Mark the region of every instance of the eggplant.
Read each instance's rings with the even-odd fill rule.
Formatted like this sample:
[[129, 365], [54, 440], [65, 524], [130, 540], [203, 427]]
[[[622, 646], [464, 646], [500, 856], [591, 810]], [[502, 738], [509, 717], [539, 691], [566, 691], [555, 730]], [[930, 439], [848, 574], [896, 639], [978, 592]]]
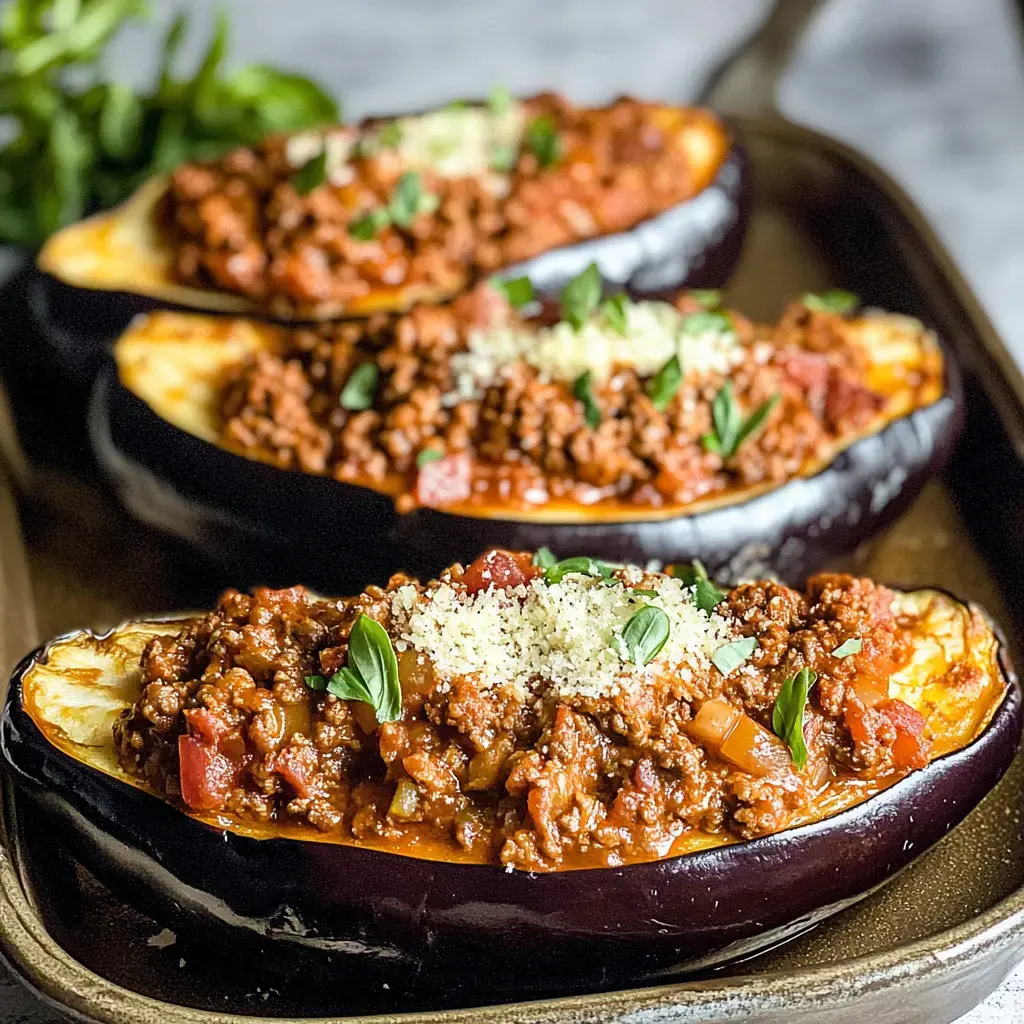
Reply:
[[[511, 511], [499, 506], [450, 511], [421, 507], [399, 515], [389, 494], [324, 477], [283, 470], [220, 447], [215, 394], [225, 367], [250, 353], [284, 344], [285, 328], [249, 321], [161, 314], [136, 322], [114, 347], [115, 364], [105, 367], [94, 389], [90, 428], [97, 459], [124, 503], [136, 516], [187, 543], [247, 583], [283, 583], [295, 577], [334, 592], [373, 579], [382, 582], [399, 567], [425, 577], [490, 545], [529, 551], [545, 545], [562, 557], [587, 553], [610, 561], [642, 564], [696, 558], [723, 579], [773, 572], [794, 583], [861, 544], [898, 516], [949, 458], [962, 421], [960, 380], [952, 360], [943, 359], [944, 382], [925, 399], [894, 399], [846, 449], [829, 451], [800, 475], [773, 489], [753, 487], [678, 509], [590, 508], [582, 505], [549, 514], [544, 507]], [[875, 355], [898, 363], [902, 357], [897, 343], [891, 356]], [[903, 318], [894, 318], [897, 339]]]
[[[29, 806], [41, 813], [78, 859], [119, 897], [162, 922], [240, 951], [252, 948], [274, 965], [308, 964], [353, 971], [356, 979], [407, 986], [413, 977], [435, 990], [473, 963], [475, 980], [511, 993], [576, 988], [703, 968], [769, 947], [867, 896], [945, 835], [996, 784], [1015, 755], [1021, 733], [1021, 693], [1003, 638], [982, 610], [935, 590], [896, 594], [897, 609], [927, 611], [912, 668], [891, 679], [890, 687], [925, 710], [934, 760], [867, 799], [819, 808], [794, 828], [752, 840], [707, 846], [679, 856], [620, 867], [531, 873], [487, 865], [427, 860], [370, 848], [296, 826], [258, 825], [176, 809], [118, 766], [111, 733], [112, 721], [139, 696], [139, 654], [150, 637], [177, 633], [183, 620], [132, 622], [101, 636], [84, 630], [67, 634], [27, 656], [15, 671], [0, 725], [0, 754], [6, 807]], [[983, 681], [969, 697], [944, 683], [949, 665], [966, 660]]]
[[[122, 205], [65, 228], [49, 239], [37, 258], [43, 284], [35, 305], [42, 310], [51, 331], [81, 334], [85, 324], [89, 338], [105, 332], [109, 341], [136, 313], [151, 310], [156, 303], [228, 313], [268, 313], [284, 320], [312, 320], [365, 316], [381, 310], [403, 310], [415, 303], [447, 300], [473, 283], [468, 268], [443, 285], [383, 286], [346, 303], [316, 304], [289, 311], [261, 306], [238, 294], [183, 284], [173, 277], [172, 252], [158, 225], [158, 209], [167, 189], [166, 176], [149, 181]], [[691, 156], [696, 194], [689, 199], [626, 230], [591, 238], [541, 254], [504, 270], [499, 276], [529, 275], [540, 292], [555, 292], [592, 262], [597, 264], [606, 283], [639, 292], [654, 292], [684, 286], [707, 288], [724, 285], [736, 264], [748, 222], [750, 190], [746, 156], [730, 130], [710, 112], [663, 107], [657, 111]]]

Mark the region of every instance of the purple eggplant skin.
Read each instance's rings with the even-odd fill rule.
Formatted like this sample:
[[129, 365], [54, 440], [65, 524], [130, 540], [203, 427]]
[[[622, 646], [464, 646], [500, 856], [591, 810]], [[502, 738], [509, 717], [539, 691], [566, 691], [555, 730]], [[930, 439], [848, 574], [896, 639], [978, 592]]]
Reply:
[[[749, 223], [752, 191], [747, 154], [741, 144], [735, 141], [712, 182], [696, 196], [626, 231], [588, 240], [542, 254], [502, 272], [503, 277], [529, 275], [538, 294], [557, 294], [565, 283], [595, 261], [608, 287], [640, 294], [651, 294], [688, 288], [719, 288], [726, 284], [738, 262]], [[94, 377], [106, 350], [136, 315], [159, 309], [186, 309], [172, 303], [129, 293], [86, 289], [69, 285], [39, 270], [27, 283], [32, 321], [48, 350], [47, 355], [74, 377]]]
[[75, 761], [48, 742], [22, 707], [22, 677], [45, 648], [28, 655], [15, 671], [0, 725], [0, 768], [8, 811], [23, 802], [44, 816], [76, 858], [120, 898], [163, 923], [260, 951], [280, 966], [307, 962], [372, 972], [375, 979], [405, 984], [414, 973], [436, 987], [468, 961], [480, 982], [512, 994], [654, 978], [673, 972], [701, 969], [770, 947], [866, 896], [943, 837], [998, 781], [1016, 755], [1021, 733], [1021, 692], [1002, 637], [996, 629], [1006, 692], [985, 730], [971, 745], [937, 759], [866, 802], [827, 819], [751, 841], [627, 867], [534, 874], [481, 865], [449, 864], [342, 845], [284, 839], [252, 839], [201, 824], [163, 801]]
[[962, 392], [956, 364], [946, 355], [944, 394], [939, 400], [854, 443], [815, 476], [795, 479], [761, 496], [723, 508], [659, 521], [615, 522], [596, 520], [554, 524], [462, 516], [424, 507], [400, 516], [389, 498], [371, 490], [321, 477], [276, 469], [198, 439], [167, 423], [118, 383], [115, 368], [107, 366], [96, 381], [90, 419], [91, 440], [100, 465], [125, 504], [139, 518], [171, 534], [225, 568], [236, 583], [290, 584], [296, 579], [335, 593], [385, 579], [399, 569], [428, 578], [456, 561], [467, 563], [490, 546], [529, 551], [546, 545], [560, 557], [582, 555], [639, 564], [699, 558], [712, 574], [726, 580], [772, 572], [794, 585], [861, 544], [898, 517], [949, 459], [962, 425]]

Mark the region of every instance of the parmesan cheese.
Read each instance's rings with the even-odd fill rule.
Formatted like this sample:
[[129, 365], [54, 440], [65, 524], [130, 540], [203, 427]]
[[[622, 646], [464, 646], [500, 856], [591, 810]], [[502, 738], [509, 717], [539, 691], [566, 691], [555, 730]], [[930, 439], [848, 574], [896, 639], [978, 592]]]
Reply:
[[470, 332], [466, 350], [452, 355], [451, 364], [455, 385], [445, 404], [479, 397], [481, 390], [498, 382], [504, 369], [521, 360], [537, 370], [542, 380], [571, 382], [587, 371], [596, 384], [609, 380], [617, 367], [631, 368], [641, 377], [653, 376], [673, 356], [678, 356], [686, 378], [693, 380], [712, 374], [726, 374], [743, 359], [744, 350], [732, 330], [709, 330], [694, 334], [685, 329], [687, 317], [667, 302], [645, 301], [626, 304], [626, 333], [620, 333], [600, 313], [592, 317], [578, 330], [565, 321], [549, 326], [535, 328], [505, 324]]
[[[607, 585], [595, 578], [570, 573], [561, 583], [548, 585], [541, 578], [511, 590], [489, 589], [471, 596], [449, 583], [439, 583], [421, 595], [412, 585], [399, 588], [392, 596], [394, 646], [400, 651], [412, 649], [429, 656], [437, 678], [449, 682], [459, 677], [473, 677], [482, 689], [512, 687], [521, 697], [553, 691], [559, 697], [583, 696], [600, 697], [672, 673], [685, 677], [710, 667], [711, 654], [735, 635], [731, 624], [719, 614], [702, 612], [693, 603], [693, 592], [679, 580], [663, 576], [644, 584], [656, 592], [656, 597], [634, 595], [625, 585]], [[669, 638], [657, 656], [645, 667], [625, 661], [621, 630], [645, 603], [663, 609], [670, 621]]]

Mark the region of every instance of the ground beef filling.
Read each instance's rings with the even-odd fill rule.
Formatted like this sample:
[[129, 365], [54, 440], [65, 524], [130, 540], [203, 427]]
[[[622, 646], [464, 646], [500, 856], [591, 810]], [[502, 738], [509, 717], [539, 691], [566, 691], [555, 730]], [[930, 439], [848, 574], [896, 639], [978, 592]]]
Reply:
[[[216, 611], [188, 624], [177, 637], [152, 639], [142, 658], [143, 695], [114, 728], [121, 763], [175, 802], [256, 822], [291, 822], [400, 850], [433, 843], [433, 849], [522, 869], [612, 865], [668, 855], [677, 839], [697, 830], [731, 839], [751, 838], [781, 829], [837, 780], [895, 778], [928, 760], [921, 715], [886, 695], [889, 675], [908, 660], [912, 623], [893, 618], [891, 592], [872, 582], [843, 575], [813, 577], [804, 594], [770, 581], [745, 584], [730, 590], [716, 612], [737, 637], [755, 636], [758, 646], [743, 668], [724, 677], [716, 667], [674, 675], [656, 672], [641, 684], [606, 694], [565, 695], [539, 685], [524, 693], [437, 671], [421, 653], [398, 646], [402, 702], [401, 720], [378, 725], [372, 706], [309, 689], [306, 676], [333, 673], [347, 661], [349, 632], [362, 613], [381, 623], [397, 642], [395, 592], [402, 588], [425, 589], [402, 575], [351, 600], [316, 600], [302, 588], [224, 594]], [[806, 666], [818, 672], [806, 713], [807, 766], [795, 771], [788, 749], [771, 731], [772, 706], [784, 681]], [[520, 587], [536, 573], [527, 556], [490, 554], [465, 570], [456, 566], [441, 580], [470, 595], [485, 587]], [[631, 570], [617, 572], [618, 586], [657, 586], [658, 575]], [[854, 637], [862, 643], [856, 655], [838, 658], [832, 653]], [[714, 733], [723, 717], [734, 722], [728, 743]]]
[[[848, 320], [793, 304], [776, 325], [759, 325], [731, 312], [738, 348], [737, 363], [727, 372], [690, 373], [665, 407], [659, 410], [649, 392], [650, 380], [623, 366], [593, 389], [602, 422], [594, 429], [572, 382], [550, 379], [523, 360], [505, 367], [496, 379], [471, 398], [459, 397], [451, 358], [467, 349], [472, 332], [497, 322], [544, 323], [551, 311], [523, 322], [496, 291], [484, 285], [447, 307], [421, 306], [398, 318], [379, 316], [365, 324], [341, 323], [290, 332], [286, 352], [261, 354], [228, 371], [219, 399], [223, 444], [278, 465], [395, 493], [401, 511], [415, 506], [492, 505], [535, 507], [549, 502], [634, 507], [677, 507], [742, 488], [784, 482], [863, 429], [886, 403], [866, 385], [866, 353], [850, 341]], [[764, 427], [728, 456], [708, 450], [702, 440], [713, 428], [712, 406], [727, 379], [744, 416], [778, 396]], [[379, 369], [379, 380], [369, 409], [346, 409], [340, 399], [352, 373], [369, 362]], [[697, 308], [685, 292], [674, 303], [683, 311]]]
[[707, 114], [662, 108], [624, 98], [603, 109], [581, 109], [550, 93], [522, 102], [525, 122], [542, 121], [557, 138], [557, 158], [546, 161], [524, 144], [510, 169], [498, 177], [446, 177], [421, 168], [423, 187], [438, 199], [406, 226], [390, 224], [368, 238], [348, 229], [369, 211], [386, 207], [405, 168], [387, 154], [352, 155], [347, 181], [326, 183], [302, 195], [292, 180], [296, 172], [285, 137], [274, 137], [254, 149], [238, 149], [214, 161], [184, 164], [172, 173], [160, 214], [165, 235], [173, 250], [175, 276], [184, 283], [241, 294], [283, 315], [351, 302], [377, 290], [416, 285], [451, 293], [470, 280], [562, 245], [628, 228], [691, 197], [699, 188], [685, 148], [675, 142], [681, 123]]

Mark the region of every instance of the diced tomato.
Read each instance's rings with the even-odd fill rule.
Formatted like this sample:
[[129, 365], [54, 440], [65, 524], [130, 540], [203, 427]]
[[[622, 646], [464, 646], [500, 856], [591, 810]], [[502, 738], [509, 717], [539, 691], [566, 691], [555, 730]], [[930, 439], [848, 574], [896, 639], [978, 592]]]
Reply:
[[189, 732], [208, 746], [217, 747], [226, 734], [230, 731], [230, 727], [221, 719], [205, 708], [184, 711], [184, 716], [188, 725]]
[[193, 810], [207, 811], [221, 809], [230, 791], [237, 783], [238, 769], [232, 761], [214, 747], [205, 743], [195, 736], [181, 735], [178, 740], [180, 784], [182, 799]]
[[820, 407], [824, 399], [829, 377], [830, 367], [827, 357], [821, 354], [798, 349], [786, 349], [777, 354], [776, 363], [787, 377], [800, 388], [807, 392], [810, 405], [816, 408]]
[[315, 748], [309, 745], [285, 747], [268, 759], [267, 766], [269, 770], [281, 776], [295, 791], [300, 798], [306, 799], [314, 795], [313, 779], [318, 767], [318, 756]]
[[847, 703], [845, 710], [845, 723], [854, 742], [860, 744], [869, 742], [873, 734], [870, 724], [870, 711], [860, 700], [852, 700]]
[[894, 699], [879, 704], [877, 710], [888, 718], [896, 728], [897, 736], [891, 748], [894, 766], [898, 769], [910, 770], [923, 767], [928, 763], [929, 743], [923, 736], [926, 723], [924, 717], [917, 711], [905, 703]]
[[865, 677], [857, 680], [853, 685], [853, 690], [860, 702], [867, 707], [875, 707], [889, 699], [887, 683], [879, 682], [869, 677]]
[[448, 455], [424, 465], [419, 469], [416, 482], [416, 499], [420, 505], [428, 507], [442, 507], [468, 499], [471, 493], [472, 462], [468, 453], [462, 452]]
[[533, 565], [528, 554], [516, 554], [498, 549], [494, 549], [483, 554], [466, 568], [462, 581], [471, 595], [491, 588], [498, 589], [513, 588], [526, 583], [539, 574], [541, 570]]
[[827, 418], [834, 427], [849, 425], [860, 426], [884, 406], [885, 401], [883, 397], [839, 372], [830, 375], [826, 396], [825, 407]]

